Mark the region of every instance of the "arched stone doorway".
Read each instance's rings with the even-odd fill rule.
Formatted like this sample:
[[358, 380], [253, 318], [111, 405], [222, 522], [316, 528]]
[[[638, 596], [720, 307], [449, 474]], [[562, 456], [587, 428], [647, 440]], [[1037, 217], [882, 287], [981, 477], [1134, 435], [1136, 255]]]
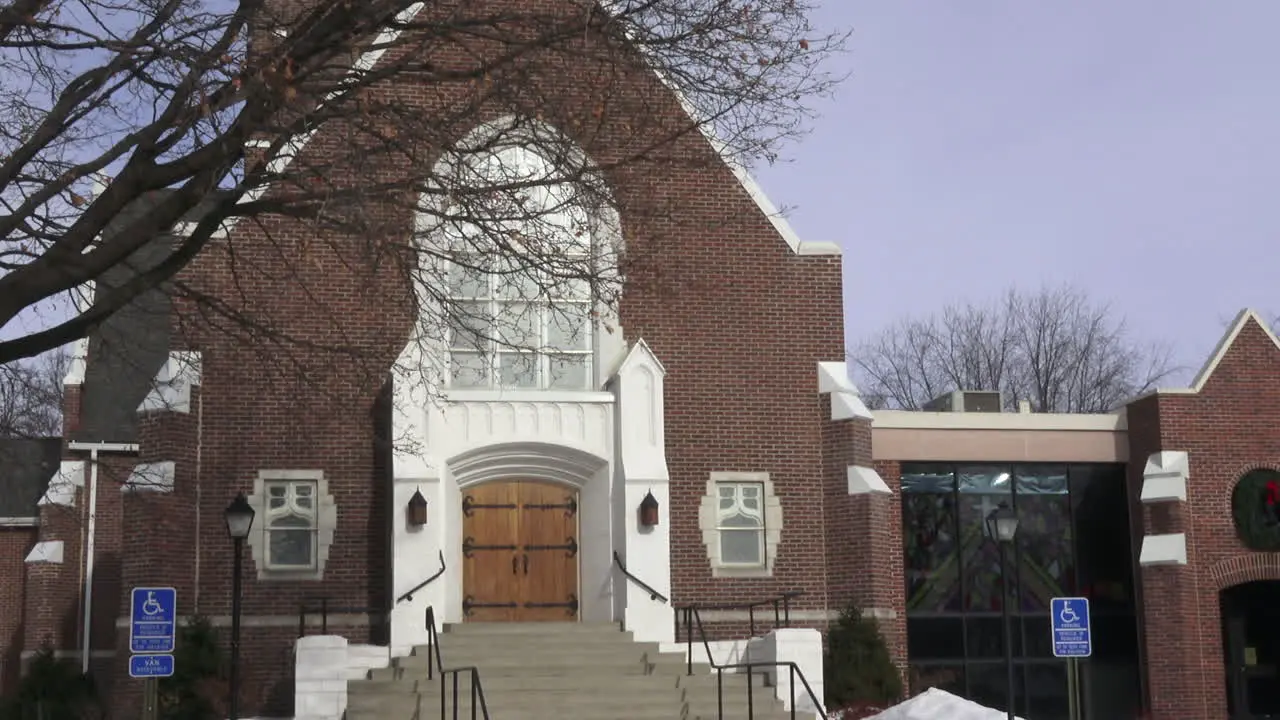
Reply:
[[1219, 593], [1229, 718], [1233, 720], [1280, 720], [1280, 580], [1259, 580], [1228, 587]]

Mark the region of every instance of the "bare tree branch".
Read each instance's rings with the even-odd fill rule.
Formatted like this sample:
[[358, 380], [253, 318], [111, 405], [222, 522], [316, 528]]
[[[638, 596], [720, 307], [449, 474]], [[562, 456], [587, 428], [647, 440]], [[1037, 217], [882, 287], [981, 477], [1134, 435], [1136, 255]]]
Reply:
[[884, 406], [916, 410], [939, 395], [954, 390], [999, 390], [1011, 410], [1019, 400], [1029, 400], [1035, 412], [1106, 412], [1131, 397], [1154, 388], [1175, 371], [1168, 346], [1136, 344], [1108, 305], [1095, 303], [1078, 290], [1065, 286], [1028, 292], [1011, 289], [995, 304], [948, 307], [933, 316], [904, 319], [859, 345], [851, 355], [865, 397], [882, 399]]
[[[574, 254], [553, 238], [580, 231], [594, 211], [574, 220], [566, 207], [661, 215], [677, 208], [624, 207], [607, 186], [645, 170], [775, 159], [781, 145], [802, 133], [810, 98], [829, 92], [839, 80], [821, 71], [822, 61], [840, 48], [846, 34], [819, 31], [808, 22], [812, 4], [800, 0], [562, 0], [556, 3], [384, 0], [290, 3], [261, 0], [14, 0], [0, 8], [0, 212], [0, 329], [0, 365], [44, 352], [88, 334], [145, 293], [161, 288], [193, 322], [219, 320], [276, 344], [322, 343], [338, 352], [369, 351], [350, 328], [286, 327], [255, 304], [249, 289], [233, 298], [182, 275], [197, 256], [225, 266], [234, 286], [248, 289], [250, 281], [284, 283], [302, 295], [322, 279], [313, 270], [331, 263], [370, 280], [392, 270], [415, 299], [440, 305], [456, 326], [469, 310], [450, 289], [445, 259], [521, 282], [536, 274], [543, 294], [579, 282], [606, 305], [613, 282], [623, 276], [621, 247]], [[494, 172], [491, 159], [516, 145], [533, 149], [549, 166], [536, 173]], [[101, 283], [157, 237], [172, 233], [167, 255], [123, 280]], [[13, 332], [20, 317], [53, 302], [63, 317], [30, 331]], [[503, 117], [517, 119], [503, 131], [468, 145], [470, 130]], [[93, 304], [74, 308], [66, 299], [98, 282]], [[450, 248], [422, 242], [452, 228]], [[625, 260], [633, 277], [643, 254], [629, 252]], [[456, 327], [425, 330], [442, 339]], [[284, 218], [300, 221], [287, 233], [279, 223]], [[406, 229], [403, 217], [422, 218]]]
[[55, 437], [61, 435], [63, 404], [63, 382], [70, 364], [70, 354], [62, 348], [29, 360], [0, 366], [0, 438], [32, 438]]

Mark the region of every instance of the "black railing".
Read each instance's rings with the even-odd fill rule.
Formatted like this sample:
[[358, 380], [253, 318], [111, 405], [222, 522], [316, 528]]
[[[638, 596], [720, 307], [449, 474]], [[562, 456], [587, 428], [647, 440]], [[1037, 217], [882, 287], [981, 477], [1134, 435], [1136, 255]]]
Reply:
[[[440, 681], [440, 720], [459, 720], [459, 679], [464, 673], [470, 676], [470, 708], [471, 720], [477, 720], [482, 717], [486, 720], [490, 718], [478, 668], [474, 666], [445, 669], [443, 665], [433, 608], [429, 606], [425, 612], [425, 623], [428, 635], [428, 680], [433, 679], [438, 673]], [[451, 686], [452, 714], [448, 713], [449, 706], [446, 700], [446, 693]], [[451, 678], [451, 683], [446, 683], [446, 678]]]
[[397, 606], [400, 602], [407, 601], [411, 601], [415, 594], [440, 577], [445, 573], [447, 568], [442, 550], [439, 555], [440, 568], [437, 572], [402, 595], [396, 601]]
[[299, 621], [298, 638], [307, 635], [307, 618], [313, 615], [319, 615], [321, 634], [328, 634], [329, 615], [334, 614], [364, 614], [369, 616], [369, 626], [371, 630], [379, 625], [379, 618], [384, 626], [388, 620], [386, 609], [381, 607], [355, 606], [342, 606], [330, 604], [330, 597], [304, 599], [299, 606]]
[[[753, 675], [757, 670], [786, 668], [789, 676], [790, 719], [797, 720], [796, 683], [797, 678], [807, 693], [815, 711], [821, 717], [826, 717], [824, 706], [795, 662], [783, 661], [736, 663], [721, 665], [715, 661], [699, 610], [748, 610], [772, 604], [775, 611], [775, 628], [790, 626], [789, 603], [791, 598], [801, 596], [803, 592], [790, 592], [769, 600], [735, 605], [702, 606], [690, 605], [677, 608], [684, 617], [687, 648], [687, 673], [693, 676], [693, 636], [696, 631], [704, 648], [709, 666], [717, 674], [717, 708], [719, 720], [725, 720], [723, 675], [727, 671], [747, 674], [747, 720], [755, 720]], [[754, 637], [754, 620], [752, 615], [752, 622], [752, 637]]]
[[[790, 628], [790, 604], [792, 599], [805, 595], [803, 590], [785, 592], [774, 597], [749, 603], [677, 606], [677, 610], [684, 615], [685, 621], [684, 628], [687, 642], [692, 644], [692, 619], [687, 612], [695, 608], [702, 611], [747, 611], [750, 636], [755, 638], [757, 627], [756, 621], [758, 608], [772, 607], [774, 618], [773, 628]], [[677, 618], [682, 617], [678, 613]]]
[[650, 594], [650, 600], [658, 600], [664, 603], [668, 603], [669, 599], [638, 578], [628, 571], [617, 551], [613, 551], [613, 558], [616, 566], [626, 578]]

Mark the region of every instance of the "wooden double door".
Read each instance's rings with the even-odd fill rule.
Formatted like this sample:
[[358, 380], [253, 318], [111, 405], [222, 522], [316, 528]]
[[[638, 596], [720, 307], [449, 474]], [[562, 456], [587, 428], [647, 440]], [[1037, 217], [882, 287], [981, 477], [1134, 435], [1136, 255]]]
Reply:
[[466, 621], [565, 621], [578, 619], [578, 493], [565, 486], [535, 480], [495, 481], [464, 490], [462, 499], [464, 576], [462, 608]]

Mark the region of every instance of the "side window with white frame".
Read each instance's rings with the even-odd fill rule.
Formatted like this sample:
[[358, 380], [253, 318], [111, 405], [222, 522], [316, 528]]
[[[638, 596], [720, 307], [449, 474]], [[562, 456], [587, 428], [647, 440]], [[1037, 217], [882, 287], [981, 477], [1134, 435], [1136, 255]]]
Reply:
[[322, 471], [313, 470], [261, 470], [249, 500], [256, 513], [255, 522], [248, 538], [259, 579], [300, 580], [321, 579], [334, 538], [337, 516], [335, 504]]
[[269, 480], [264, 483], [267, 496], [267, 509], [264, 519], [264, 529], [267, 534], [267, 568], [275, 570], [314, 570], [317, 557], [318, 518], [316, 504], [317, 481], [312, 480]]
[[719, 472], [711, 474], [699, 514], [700, 525], [714, 577], [771, 577], [782, 528], [781, 503], [774, 493], [768, 472]]

